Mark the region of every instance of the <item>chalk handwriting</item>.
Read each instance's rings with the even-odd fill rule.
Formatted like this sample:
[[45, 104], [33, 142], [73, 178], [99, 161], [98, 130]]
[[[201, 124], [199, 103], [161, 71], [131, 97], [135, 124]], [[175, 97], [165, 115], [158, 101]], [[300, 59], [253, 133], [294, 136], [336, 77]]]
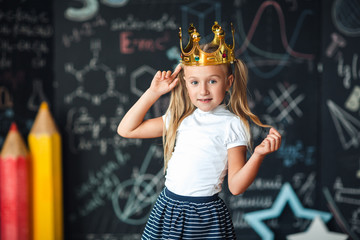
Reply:
[[133, 33], [131, 32], [121, 32], [120, 35], [119, 40], [119, 44], [120, 52], [123, 54], [130, 54], [134, 53], [138, 51], [151, 51], [149, 52], [161, 51], [165, 50], [165, 43], [169, 42], [170, 38], [168, 33], [163, 33], [162, 36], [158, 37], [154, 39], [148, 38], [136, 38], [132, 37]]
[[50, 51], [48, 41], [54, 36], [54, 30], [52, 26], [47, 12], [39, 12], [34, 8], [25, 10], [20, 7], [13, 10], [4, 10], [0, 9], [0, 19], [1, 23], [0, 30], [0, 50], [1, 54], [0, 59], [0, 69], [12, 68], [13, 64], [13, 56], [20, 54], [32, 54], [26, 57], [29, 61], [30, 66], [37, 69], [45, 67], [47, 63], [47, 56]]
[[108, 147], [111, 146], [115, 149], [119, 147], [136, 146], [141, 146], [142, 142], [142, 139], [131, 139], [123, 138], [116, 134], [111, 134], [111, 137], [102, 136], [107, 134], [100, 134], [104, 131], [108, 132], [110, 129], [112, 133], [114, 133], [120, 120], [123, 116], [125, 110], [117, 108], [115, 111], [115, 115], [109, 120], [105, 115], [100, 115], [97, 119], [91, 116], [87, 108], [83, 107], [77, 108], [76, 107], [69, 110], [67, 116], [66, 124], [65, 128], [69, 135], [69, 148], [71, 152], [76, 153], [79, 151], [86, 151], [98, 148], [101, 155], [105, 155], [108, 151]]
[[113, 19], [110, 24], [110, 30], [113, 31], [138, 31], [149, 30], [158, 32], [162, 32], [166, 30], [174, 30], [178, 28], [178, 24], [175, 21], [175, 17], [171, 16], [170, 18], [168, 14], [164, 14], [158, 19], [154, 19], [140, 20], [136, 18], [132, 15], [129, 15], [124, 19], [121, 18]]
[[249, 197], [243, 196], [230, 196], [229, 201], [229, 206], [231, 209], [235, 209], [240, 208], [240, 209], [253, 208], [268, 208], [272, 206], [273, 202], [273, 197], [271, 196], [265, 196], [260, 196]]
[[358, 59], [358, 54], [356, 53], [353, 54], [351, 64], [352, 65], [343, 63], [345, 62], [342, 52], [339, 52], [337, 55], [338, 66], [337, 67], [337, 73], [339, 77], [343, 78], [343, 85], [345, 89], [349, 89], [351, 86], [351, 82], [355, 80], [359, 79], [360, 72], [359, 68]]
[[247, 191], [256, 190], [262, 191], [263, 190], [277, 190], [281, 189], [282, 185], [282, 180], [283, 180], [281, 175], [276, 175], [274, 179], [266, 179], [259, 177], [254, 180], [247, 190]]
[[81, 41], [83, 37], [89, 37], [93, 36], [96, 32], [96, 30], [103, 27], [107, 25], [107, 23], [105, 19], [100, 15], [93, 20], [94, 21], [82, 23], [79, 27], [76, 27], [72, 28], [71, 33], [65, 34], [65, 32], [62, 36], [62, 42], [65, 47], [68, 48], [74, 43], [77, 43]]
[[79, 205], [79, 208], [74, 212], [69, 215], [70, 221], [75, 221], [80, 217], [84, 217], [88, 215], [96, 209], [104, 205], [106, 201], [110, 201], [112, 196], [113, 192], [120, 183], [116, 171], [126, 164], [130, 159], [130, 155], [126, 153], [122, 153], [119, 148], [115, 150], [116, 159], [108, 161], [104, 164], [96, 171], [89, 171], [87, 180], [75, 189], [75, 196], [78, 201], [82, 200], [83, 204]]

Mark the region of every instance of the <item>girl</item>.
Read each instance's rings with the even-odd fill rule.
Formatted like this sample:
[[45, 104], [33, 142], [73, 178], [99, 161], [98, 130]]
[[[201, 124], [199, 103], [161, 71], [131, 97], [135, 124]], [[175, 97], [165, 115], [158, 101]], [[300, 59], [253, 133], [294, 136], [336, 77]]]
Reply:
[[[129, 138], [154, 138], [163, 136], [166, 179], [164, 189], [158, 198], [153, 208], [141, 239], [235, 239], [235, 233], [230, 215], [224, 203], [218, 196], [225, 176], [228, 175], [228, 186], [232, 194], [237, 195], [243, 193], [253, 181], [263, 160], [266, 155], [279, 149], [281, 142], [281, 136], [275, 129], [271, 128], [267, 137], [255, 148], [251, 157], [246, 162], [246, 155], [247, 149], [250, 145], [250, 129], [248, 119], [260, 126], [265, 127], [249, 109], [246, 96], [247, 72], [245, 65], [233, 57], [233, 49], [224, 43], [224, 33], [215, 21], [213, 28], [215, 36], [211, 44], [200, 47], [198, 41], [200, 37], [192, 25], [189, 30], [190, 40], [188, 45], [182, 52], [182, 63], [177, 66], [173, 73], [169, 71], [157, 72], [147, 90], [126, 114], [118, 126], [118, 132], [121, 136]], [[169, 107], [164, 116], [152, 119], [144, 120], [145, 115], [152, 105], [163, 95], [171, 91], [171, 97]], [[234, 62], [234, 75], [232, 71], [231, 62]], [[222, 48], [221, 55], [217, 50]], [[212, 51], [214, 45], [216, 50]]]

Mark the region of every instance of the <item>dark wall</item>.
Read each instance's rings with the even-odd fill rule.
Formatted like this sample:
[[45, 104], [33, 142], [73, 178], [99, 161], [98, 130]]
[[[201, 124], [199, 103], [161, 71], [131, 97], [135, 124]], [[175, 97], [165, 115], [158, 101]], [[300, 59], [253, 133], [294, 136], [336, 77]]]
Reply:
[[0, 147], [2, 145], [9, 128], [12, 121], [16, 121], [20, 131], [26, 137], [32, 125], [34, 118], [39, 106], [42, 101], [48, 101], [51, 107], [51, 103], [53, 99], [53, 61], [54, 45], [53, 3], [49, 1], [37, 2], [39, 1], [13, 1], [0, 1], [0, 50], [1, 54], [0, 59]]
[[[85, 0], [81, 1], [54, 1], [53, 6], [46, 2], [37, 4], [22, 0], [21, 5], [5, 6], [13, 16], [18, 7], [30, 12], [45, 13], [50, 22], [41, 24], [55, 31], [55, 34], [35, 36], [47, 44], [49, 51], [45, 53], [15, 51], [1, 54], [12, 61], [12, 66], [0, 65], [0, 88], [8, 91], [14, 105], [5, 105], [5, 91], [1, 92], [1, 138], [5, 136], [10, 122], [14, 119], [24, 126], [24, 136], [31, 127], [34, 110], [28, 107], [34, 82], [42, 82], [43, 88], [36, 101], [47, 99], [52, 103], [55, 117], [63, 136], [64, 194], [66, 239], [138, 239], [154, 201], [163, 187], [162, 152], [161, 140], [124, 139], [116, 134], [117, 125], [125, 113], [149, 86], [153, 75], [158, 70], [174, 69], [179, 59], [178, 27], [182, 27], [184, 37], [191, 22], [195, 23], [205, 42], [212, 39], [211, 26], [216, 19], [227, 32], [227, 41], [231, 43], [230, 22], [235, 26], [236, 56], [246, 62], [249, 69], [249, 101], [252, 108], [262, 121], [277, 128], [283, 134], [283, 143], [280, 150], [266, 158], [253, 185], [242, 196], [231, 196], [225, 182], [222, 196], [230, 209], [238, 237], [242, 239], [261, 239], [263, 232], [244, 221], [246, 214], [270, 209], [290, 182], [291, 190], [287, 195], [299, 199], [304, 209], [325, 211], [334, 215], [327, 225], [331, 231], [345, 232], [355, 239], [359, 239], [360, 179], [360, 126], [359, 113], [360, 95], [358, 45], [360, 30], [357, 4], [355, 0], [326, 2], [316, 1], [210, 1], [162, 1], [124, 0], [112, 1]], [[305, 231], [313, 219], [298, 216], [289, 199], [280, 211], [262, 220], [277, 239], [286, 239], [286, 235]], [[166, 110], [169, 96], [163, 96], [149, 111], [147, 118], [161, 116]], [[7, 34], [0, 30], [2, 52], [4, 52], [4, 41], [19, 41], [29, 37], [13, 33]], [[253, 126], [254, 144], [258, 143], [267, 135], [266, 130]], [[0, 22], [16, 26], [18, 20], [14, 17], [10, 20], [0, 15]], [[47, 61], [42, 66], [34, 65], [39, 56]], [[7, 75], [21, 82], [17, 86]], [[27, 118], [30, 124], [23, 123]]]

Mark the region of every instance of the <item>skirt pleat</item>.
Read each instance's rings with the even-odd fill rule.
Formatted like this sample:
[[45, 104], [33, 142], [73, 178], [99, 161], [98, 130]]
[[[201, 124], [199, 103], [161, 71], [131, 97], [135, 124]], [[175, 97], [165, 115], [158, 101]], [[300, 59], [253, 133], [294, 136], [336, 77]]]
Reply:
[[216, 195], [209, 197], [189, 197], [177, 195], [165, 188], [159, 196], [150, 214], [149, 218], [142, 236], [142, 240], [155, 240], [164, 239], [168, 240], [189, 239], [236, 239], [231, 217], [225, 203]]

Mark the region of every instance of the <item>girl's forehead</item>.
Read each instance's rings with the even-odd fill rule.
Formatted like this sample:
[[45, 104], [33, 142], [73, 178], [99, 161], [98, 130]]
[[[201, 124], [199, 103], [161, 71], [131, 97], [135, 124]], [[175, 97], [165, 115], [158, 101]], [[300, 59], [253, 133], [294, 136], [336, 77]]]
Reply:
[[218, 65], [202, 66], [183, 66], [185, 76], [200, 76], [215, 75], [213, 74], [220, 75], [226, 75], [227, 73], [227, 66], [223, 64], [222, 65]]

